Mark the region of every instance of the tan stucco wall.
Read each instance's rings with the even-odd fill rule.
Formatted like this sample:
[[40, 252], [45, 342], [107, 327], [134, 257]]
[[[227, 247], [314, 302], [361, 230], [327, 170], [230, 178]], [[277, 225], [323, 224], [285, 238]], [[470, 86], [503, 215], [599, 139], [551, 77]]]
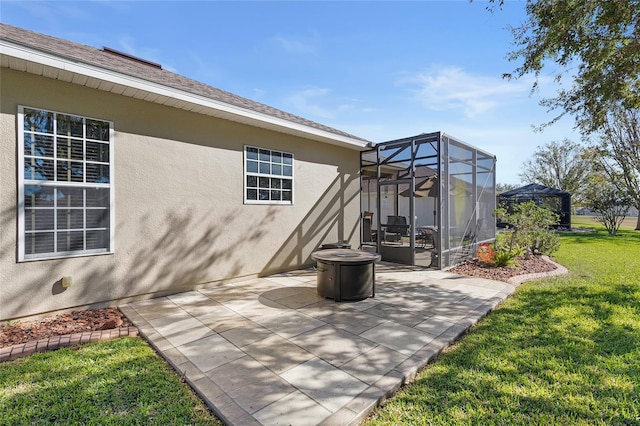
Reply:
[[[0, 306], [0, 321], [50, 311], [126, 299], [132, 296], [183, 289], [237, 277], [267, 274], [312, 263], [310, 255], [321, 243], [347, 240], [357, 248], [359, 237], [359, 152], [154, 104], [12, 70], [1, 69], [0, 139]], [[115, 130], [115, 254], [17, 263], [17, 224], [16, 117], [18, 105], [28, 106], [113, 121]], [[290, 152], [295, 155], [294, 186], [295, 206], [243, 205], [243, 148], [244, 144]], [[65, 275], [73, 275], [74, 285], [66, 290], [58, 282]]]

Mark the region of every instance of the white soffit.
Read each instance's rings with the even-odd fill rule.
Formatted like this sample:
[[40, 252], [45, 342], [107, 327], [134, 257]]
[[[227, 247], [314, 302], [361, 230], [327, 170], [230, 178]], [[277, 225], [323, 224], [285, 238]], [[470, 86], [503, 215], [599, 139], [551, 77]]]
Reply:
[[220, 118], [335, 145], [358, 150], [369, 150], [369, 143], [363, 140], [333, 133], [269, 115], [177, 89], [139, 78], [64, 58], [16, 44], [0, 39], [0, 55], [2, 67], [13, 69], [113, 93]]

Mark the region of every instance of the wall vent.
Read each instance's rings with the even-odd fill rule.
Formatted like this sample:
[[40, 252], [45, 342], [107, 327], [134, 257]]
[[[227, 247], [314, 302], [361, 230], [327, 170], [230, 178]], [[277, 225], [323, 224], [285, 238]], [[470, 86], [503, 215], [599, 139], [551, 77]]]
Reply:
[[103, 47], [103, 51], [111, 54], [125, 58], [129, 60], [153, 67], [158, 69], [162, 69], [162, 66], [160, 64], [149, 61], [129, 54], [107, 47]]

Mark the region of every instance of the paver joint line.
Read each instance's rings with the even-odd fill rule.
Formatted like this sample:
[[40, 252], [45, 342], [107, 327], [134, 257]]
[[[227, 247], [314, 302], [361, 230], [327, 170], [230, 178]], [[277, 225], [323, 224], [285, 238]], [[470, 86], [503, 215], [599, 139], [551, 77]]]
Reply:
[[[158, 299], [130, 303], [120, 309], [140, 329], [140, 333], [189, 383], [218, 417], [229, 424], [263, 424], [344, 425], [357, 424], [385, 399], [414, 378], [418, 371], [435, 359], [442, 350], [498, 305], [513, 292], [514, 286], [506, 283], [463, 277], [425, 270], [379, 265], [376, 280], [376, 298], [347, 303], [338, 303], [313, 296], [315, 272], [309, 271], [304, 285], [299, 279], [300, 271], [228, 285], [215, 286]], [[180, 331], [174, 336], [163, 336], [165, 320], [158, 313], [166, 310], [167, 300], [185, 316], [181, 321], [197, 320], [212, 331], [210, 346], [204, 340], [182, 344], [179, 334], [192, 333], [191, 329]], [[245, 391], [239, 393], [236, 381], [245, 376], [252, 378]], [[271, 395], [259, 402], [247, 396], [253, 392]], [[271, 373], [250, 376], [251, 372], [262, 371], [261, 366]], [[293, 386], [293, 393], [285, 393], [286, 386]], [[209, 307], [203, 295], [212, 300]]]

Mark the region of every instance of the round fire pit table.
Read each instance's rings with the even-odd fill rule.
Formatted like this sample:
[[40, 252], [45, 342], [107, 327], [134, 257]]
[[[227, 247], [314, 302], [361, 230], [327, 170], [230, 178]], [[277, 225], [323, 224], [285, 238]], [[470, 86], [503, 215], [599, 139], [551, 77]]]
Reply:
[[310, 257], [317, 262], [317, 290], [320, 295], [327, 298], [331, 298], [338, 302], [342, 300], [358, 300], [375, 296], [375, 263], [381, 259], [380, 254], [348, 249], [330, 249], [313, 252]]

